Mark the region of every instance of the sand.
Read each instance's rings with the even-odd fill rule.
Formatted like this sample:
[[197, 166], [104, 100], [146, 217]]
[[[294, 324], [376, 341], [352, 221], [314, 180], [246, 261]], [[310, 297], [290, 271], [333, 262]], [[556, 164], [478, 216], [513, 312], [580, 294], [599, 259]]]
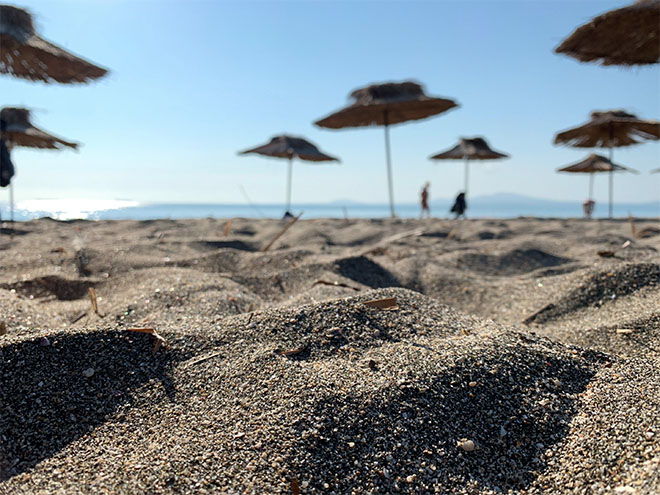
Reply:
[[[0, 238], [0, 318], [8, 332], [0, 337], [0, 484], [1, 494], [375, 493], [653, 494], [660, 492], [660, 244], [656, 221], [637, 221], [635, 237], [628, 222], [522, 218], [511, 220], [299, 220], [266, 252], [259, 251], [286, 225], [284, 221], [233, 219], [226, 236], [226, 220], [83, 221], [61, 222], [48, 219], [5, 225]], [[383, 309], [364, 303], [391, 297], [395, 306]], [[97, 295], [97, 312], [90, 305], [90, 287]], [[151, 334], [132, 329], [154, 329], [167, 345]]]

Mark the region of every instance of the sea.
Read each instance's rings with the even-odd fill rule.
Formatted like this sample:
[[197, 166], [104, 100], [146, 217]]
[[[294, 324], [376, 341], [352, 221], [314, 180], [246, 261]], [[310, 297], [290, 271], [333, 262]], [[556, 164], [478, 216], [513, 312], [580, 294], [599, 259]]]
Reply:
[[[284, 204], [234, 204], [212, 203], [144, 203], [126, 200], [72, 199], [32, 199], [16, 202], [13, 214], [13, 221], [27, 221], [42, 217], [48, 217], [59, 220], [85, 219], [90, 220], [136, 220], [214, 218], [281, 218], [285, 210]], [[476, 197], [468, 202], [467, 218], [508, 218], [529, 217], [552, 218], [580, 218], [582, 214], [581, 202], [559, 201], [508, 194]], [[302, 218], [385, 218], [390, 216], [389, 206], [385, 204], [366, 204], [347, 200], [321, 204], [293, 204], [291, 210], [294, 215], [302, 214]], [[654, 202], [634, 203], [615, 203], [613, 211], [615, 218], [626, 218], [631, 215], [637, 218], [658, 218], [660, 214], [660, 199]], [[452, 200], [435, 200], [430, 204], [432, 216], [438, 218], [452, 218], [450, 211]], [[420, 213], [419, 204], [402, 203], [395, 206], [396, 215], [401, 218], [418, 218]], [[593, 218], [606, 218], [608, 214], [607, 203], [597, 203]], [[12, 219], [8, 204], [0, 202], [0, 214], [3, 221]]]

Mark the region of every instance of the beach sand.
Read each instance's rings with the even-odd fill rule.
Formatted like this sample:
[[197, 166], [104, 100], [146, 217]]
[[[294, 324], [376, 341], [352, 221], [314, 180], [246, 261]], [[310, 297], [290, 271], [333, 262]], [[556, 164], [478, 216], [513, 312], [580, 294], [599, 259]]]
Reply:
[[[226, 220], [80, 221], [60, 222], [49, 219], [6, 225], [0, 238], [0, 318], [8, 332], [0, 338], [0, 494], [399, 493], [501, 493], [652, 494], [660, 492], [660, 240], [657, 221], [637, 221], [637, 237], [627, 220], [518, 219], [508, 220], [299, 220], [266, 252], [259, 251], [286, 225], [286, 221], [234, 219], [225, 236]], [[397, 306], [383, 309], [363, 303], [393, 297]], [[91, 310], [90, 287], [97, 295], [97, 312]], [[153, 328], [167, 343], [148, 333], [130, 330]]]

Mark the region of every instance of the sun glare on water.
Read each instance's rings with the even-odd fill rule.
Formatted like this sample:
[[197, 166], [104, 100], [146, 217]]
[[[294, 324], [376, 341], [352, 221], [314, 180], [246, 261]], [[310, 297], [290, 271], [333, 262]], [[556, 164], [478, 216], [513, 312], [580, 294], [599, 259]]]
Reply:
[[18, 210], [22, 210], [25, 215], [34, 218], [45, 216], [49, 216], [59, 220], [82, 219], [94, 219], [97, 213], [103, 211], [137, 206], [139, 203], [135, 201], [125, 200], [85, 199], [34, 199], [19, 201], [16, 206]]

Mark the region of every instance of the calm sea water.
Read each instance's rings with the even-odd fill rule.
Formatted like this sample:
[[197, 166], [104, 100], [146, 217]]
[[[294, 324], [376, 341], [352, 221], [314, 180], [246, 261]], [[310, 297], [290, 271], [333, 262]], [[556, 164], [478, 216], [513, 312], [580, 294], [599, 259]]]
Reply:
[[[243, 204], [141, 204], [133, 201], [113, 200], [29, 200], [16, 203], [14, 220], [23, 221], [46, 216], [61, 220], [76, 219], [120, 219], [143, 220], [163, 218], [174, 219], [199, 218], [233, 218], [237, 217], [258, 218], [281, 218], [285, 207], [280, 204], [247, 205]], [[566, 218], [582, 216], [580, 202], [565, 202], [519, 197], [478, 197], [468, 202], [468, 218], [513, 218], [522, 216]], [[385, 204], [364, 204], [335, 202], [331, 204], [297, 204], [292, 207], [294, 215], [304, 211], [303, 218], [376, 218], [389, 216], [389, 207]], [[636, 217], [656, 217], [660, 215], [660, 201], [647, 203], [620, 203], [615, 205], [614, 217], [627, 217], [629, 213]], [[419, 206], [415, 204], [397, 204], [396, 214], [402, 218], [414, 218], [419, 216]], [[433, 217], [451, 217], [449, 210], [452, 202], [448, 200], [431, 203]], [[594, 218], [607, 217], [607, 204], [597, 204]], [[0, 204], [0, 212], [4, 221], [10, 218], [7, 204]]]

